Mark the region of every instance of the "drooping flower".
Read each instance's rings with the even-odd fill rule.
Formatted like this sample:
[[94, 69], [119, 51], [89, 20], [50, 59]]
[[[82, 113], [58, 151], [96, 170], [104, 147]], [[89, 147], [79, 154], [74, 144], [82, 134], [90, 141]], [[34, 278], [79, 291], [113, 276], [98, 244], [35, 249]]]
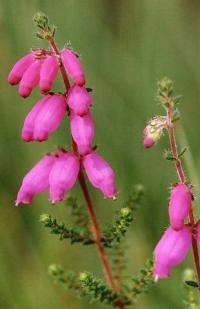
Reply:
[[191, 207], [192, 201], [192, 196], [191, 192], [189, 188], [186, 184], [180, 183], [179, 183], [172, 189], [170, 199], [168, 213], [169, 211], [170, 222], [171, 226], [176, 230], [182, 229], [184, 225], [184, 221], [188, 215]]
[[15, 85], [19, 83], [22, 78], [22, 77], [24, 73], [28, 68], [34, 61], [34, 54], [32, 53], [30, 53], [26, 55], [25, 56], [18, 60], [11, 70], [8, 77], [8, 81], [11, 85]]
[[42, 60], [35, 60], [28, 68], [23, 75], [19, 85], [19, 93], [21, 96], [25, 98], [28, 97], [31, 93], [34, 87], [39, 83], [40, 75], [40, 70], [42, 62]]
[[156, 282], [161, 278], [165, 278], [170, 276], [171, 269], [175, 266], [179, 264], [184, 260], [191, 245], [192, 237], [191, 231], [189, 227], [184, 226], [181, 230], [177, 231], [170, 227], [167, 229], [158, 243], [154, 251], [155, 261], [154, 266], [154, 270], [153, 274]]
[[91, 114], [89, 112], [86, 114], [82, 116], [77, 115], [72, 112], [71, 111], [70, 117], [70, 121], [71, 133], [73, 138], [77, 145], [80, 155], [84, 155], [91, 151], [91, 145], [94, 137], [94, 133], [95, 129], [94, 130], [94, 125]]
[[68, 49], [63, 49], [61, 52], [61, 59], [65, 69], [76, 85], [83, 86], [85, 83], [85, 78], [83, 69], [78, 57], [77, 56], [72, 50]]
[[40, 73], [40, 78], [39, 85], [41, 90], [45, 92], [51, 91], [50, 90], [51, 88], [53, 83], [56, 78], [59, 68], [59, 63], [58, 65], [57, 57], [53, 55], [48, 55], [50, 56], [47, 56], [42, 65]]
[[48, 178], [51, 170], [56, 158], [54, 155], [48, 154], [43, 157], [26, 175], [23, 180], [16, 199], [15, 206], [17, 206], [21, 203], [25, 204], [29, 204], [32, 200], [35, 195], [42, 192], [46, 191], [49, 187], [49, 180]]
[[69, 91], [67, 96], [67, 100], [68, 106], [72, 109], [74, 113], [81, 116], [85, 114], [87, 114], [88, 110], [92, 103], [92, 99], [91, 96], [85, 88], [75, 85], [72, 87], [71, 87]]
[[101, 190], [105, 198], [111, 198], [115, 199], [116, 197], [115, 175], [113, 170], [107, 162], [99, 155], [94, 151], [92, 151], [92, 152], [83, 157], [83, 159], [82, 163], [88, 177], [93, 186]]
[[43, 107], [45, 103], [49, 98], [51, 96], [44, 96], [43, 98], [38, 101], [28, 114], [25, 119], [22, 130], [21, 136], [23, 140], [28, 142], [33, 140], [34, 128], [35, 120], [38, 115], [38, 114]]
[[66, 99], [63, 95], [53, 94], [54, 95], [49, 95], [47, 100], [42, 105], [42, 107], [39, 111], [35, 119], [34, 118], [34, 123], [33, 140], [38, 141], [43, 141], [48, 139], [48, 135], [56, 130], [60, 124], [66, 112], [67, 104]]
[[77, 179], [80, 167], [80, 163], [78, 157], [71, 153], [67, 152], [62, 152], [57, 159], [53, 166], [49, 175], [50, 195], [50, 199], [52, 203], [63, 200], [64, 198], [65, 193], [71, 189], [74, 185]]

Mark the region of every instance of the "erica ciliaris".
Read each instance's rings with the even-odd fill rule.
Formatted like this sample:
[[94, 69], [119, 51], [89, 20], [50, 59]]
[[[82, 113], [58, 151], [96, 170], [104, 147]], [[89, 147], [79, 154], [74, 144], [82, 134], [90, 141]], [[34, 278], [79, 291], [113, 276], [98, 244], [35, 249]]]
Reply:
[[166, 116], [157, 116], [150, 120], [143, 132], [143, 143], [145, 148], [150, 148], [158, 141], [166, 129], [169, 137], [170, 150], [165, 153], [166, 160], [170, 160], [174, 163], [178, 178], [178, 182], [172, 185], [168, 210], [170, 225], [164, 233], [161, 239], [156, 246], [154, 253], [155, 260], [154, 265], [154, 270], [153, 274], [156, 281], [161, 278], [165, 278], [170, 276], [172, 268], [182, 262], [186, 256], [190, 248], [192, 248], [198, 283], [199, 288], [200, 286], [200, 264], [197, 240], [199, 242], [199, 226], [198, 221], [195, 220], [192, 204], [193, 200], [192, 186], [188, 183], [183, 169], [182, 160], [186, 148], [179, 153], [175, 135], [175, 125], [179, 117], [177, 106], [181, 99], [181, 96], [174, 96], [173, 91], [173, 82], [167, 78], [165, 78], [158, 83], [158, 99], [159, 101], [166, 111]]

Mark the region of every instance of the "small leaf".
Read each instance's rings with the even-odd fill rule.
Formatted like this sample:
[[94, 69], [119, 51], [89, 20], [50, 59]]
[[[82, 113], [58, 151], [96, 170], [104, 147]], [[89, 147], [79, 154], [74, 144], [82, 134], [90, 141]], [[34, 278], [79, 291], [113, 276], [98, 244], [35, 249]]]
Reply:
[[183, 97], [182, 95], [178, 95], [173, 97], [172, 98], [172, 99], [175, 105], [180, 103]]
[[187, 151], [187, 147], [184, 147], [178, 155], [178, 158], [182, 157], [185, 152]]
[[190, 280], [192, 281], [185, 281], [185, 285], [186, 284], [191, 287], [198, 288], [198, 283], [194, 281]]

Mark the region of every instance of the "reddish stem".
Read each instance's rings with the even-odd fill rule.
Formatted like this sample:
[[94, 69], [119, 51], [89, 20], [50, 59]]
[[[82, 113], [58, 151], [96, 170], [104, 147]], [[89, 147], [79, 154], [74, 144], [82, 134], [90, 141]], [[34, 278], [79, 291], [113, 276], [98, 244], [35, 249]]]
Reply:
[[[80, 170], [79, 177], [79, 181], [86, 203], [90, 217], [93, 226], [92, 228], [92, 232], [95, 238], [95, 242], [97, 246], [100, 258], [103, 268], [106, 279], [109, 284], [114, 292], [117, 292], [118, 290], [114, 280], [113, 276], [109, 262], [107, 253], [101, 241], [101, 232], [97, 219], [94, 209], [92, 201], [88, 190], [84, 175], [82, 168]], [[60, 59], [60, 69], [65, 86], [66, 90], [67, 91], [68, 91], [70, 87], [70, 83], [65, 69]], [[60, 53], [58, 49], [54, 39], [52, 37], [49, 41], [50, 44], [52, 49], [58, 56], [60, 58]], [[72, 144], [73, 152], [77, 155], [79, 156], [76, 143], [75, 142], [72, 137]], [[124, 303], [123, 302], [119, 300], [118, 307], [120, 309], [124, 309], [125, 307]]]
[[[168, 131], [170, 143], [172, 154], [175, 159], [175, 165], [178, 177], [180, 182], [185, 183], [186, 179], [186, 177], [183, 169], [182, 162], [178, 155], [177, 144], [175, 135], [174, 131], [173, 118], [173, 111], [172, 102], [168, 101], [167, 113], [168, 125]], [[195, 265], [198, 282], [199, 289], [200, 291], [200, 262], [197, 241], [193, 235], [192, 237], [192, 247], [194, 262]], [[195, 220], [193, 210], [193, 208], [191, 208], [189, 214], [189, 222], [192, 227], [196, 226], [195, 225]]]

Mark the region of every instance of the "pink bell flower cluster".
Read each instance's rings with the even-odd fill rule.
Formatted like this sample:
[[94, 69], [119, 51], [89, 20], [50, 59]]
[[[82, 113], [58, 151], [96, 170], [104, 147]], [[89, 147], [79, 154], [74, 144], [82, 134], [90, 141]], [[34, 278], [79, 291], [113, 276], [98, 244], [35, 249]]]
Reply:
[[[79, 176], [80, 168], [84, 169], [91, 184], [102, 192], [105, 198], [116, 198], [115, 173], [110, 166], [94, 149], [92, 145], [95, 133], [94, 122], [90, 110], [92, 103], [92, 98], [85, 86], [85, 75], [82, 66], [76, 53], [69, 49], [63, 49], [59, 55], [56, 55], [52, 52], [39, 49], [33, 51], [19, 60], [14, 66], [8, 76], [8, 81], [11, 85], [15, 85], [19, 84], [19, 94], [24, 97], [29, 96], [35, 86], [39, 85], [40, 89], [45, 95], [38, 101], [25, 118], [21, 134], [22, 139], [27, 142], [32, 141], [46, 141], [51, 133], [57, 129], [65, 115], [69, 114], [71, 135], [78, 149], [77, 153], [59, 150], [55, 153], [51, 153], [46, 155], [25, 175], [18, 193], [15, 205], [17, 206], [21, 203], [26, 204], [30, 203], [36, 194], [49, 190], [49, 200], [53, 203], [63, 200], [66, 192], [70, 190], [74, 185]], [[57, 76], [60, 65], [63, 65], [66, 72], [72, 80], [74, 84], [68, 90], [66, 94], [49, 93], [54, 82]]]
[[184, 183], [178, 183], [172, 188], [170, 198], [168, 212], [169, 213], [170, 225], [158, 243], [154, 251], [155, 260], [154, 267], [154, 277], [156, 282], [160, 278], [165, 278], [171, 275], [171, 269], [175, 266], [181, 263], [185, 258], [191, 246], [192, 242], [192, 232], [191, 227], [187, 226], [185, 222], [186, 218], [189, 216], [189, 212], [192, 206], [192, 195], [190, 187]]

